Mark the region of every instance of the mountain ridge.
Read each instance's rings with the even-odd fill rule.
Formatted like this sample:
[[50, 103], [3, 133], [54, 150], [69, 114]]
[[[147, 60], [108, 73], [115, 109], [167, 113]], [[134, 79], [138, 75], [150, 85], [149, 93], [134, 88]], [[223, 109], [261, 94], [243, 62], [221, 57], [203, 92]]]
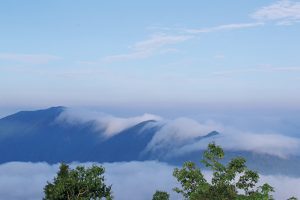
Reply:
[[[15, 161], [56, 163], [61, 162], [111, 162], [134, 161], [156, 160], [173, 164], [178, 165], [182, 164], [185, 160], [199, 161], [204, 150], [195, 151], [182, 155], [170, 157], [164, 156], [169, 150], [167, 146], [156, 152], [144, 151], [155, 135], [159, 132], [164, 125], [154, 120], [146, 120], [124, 129], [118, 133], [110, 137], [105, 136], [103, 130], [96, 129], [95, 121], [90, 121], [79, 123], [66, 123], [56, 120], [67, 108], [62, 106], [58, 106], [42, 110], [32, 111], [21, 111], [0, 119], [0, 163]], [[225, 161], [236, 156], [242, 156], [247, 158], [249, 162], [249, 166], [258, 170], [262, 170], [266, 173], [270, 172], [274, 173], [295, 174], [300, 175], [297, 169], [300, 167], [300, 157], [291, 157], [293, 163], [283, 159], [272, 156], [257, 155], [253, 152], [237, 151], [228, 151]], [[187, 144], [209, 139], [217, 136], [221, 133], [213, 131], [186, 141]]]

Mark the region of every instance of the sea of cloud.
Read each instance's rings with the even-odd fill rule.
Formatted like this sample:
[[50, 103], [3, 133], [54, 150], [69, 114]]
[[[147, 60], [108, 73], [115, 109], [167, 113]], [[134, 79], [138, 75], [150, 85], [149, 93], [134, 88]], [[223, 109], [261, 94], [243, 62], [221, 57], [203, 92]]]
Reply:
[[[179, 195], [173, 192], [172, 188], [179, 186], [172, 174], [174, 167], [168, 164], [154, 161], [138, 162], [132, 162], [106, 163], [103, 164], [106, 170], [105, 175], [106, 183], [112, 185], [113, 194], [116, 200], [148, 200], [152, 198], [153, 193], [157, 190], [163, 190], [169, 192], [172, 200], [183, 199]], [[58, 164], [50, 165], [46, 163], [14, 162], [0, 164], [0, 195], [1, 199], [10, 200], [18, 200], [22, 199], [31, 200], [39, 200], [43, 198], [43, 187], [46, 185], [47, 181], [51, 181], [56, 174], [59, 166]], [[291, 196], [300, 197], [299, 184], [300, 186], [300, 178], [296, 178], [284, 176], [272, 175], [267, 176], [261, 175], [261, 184], [267, 182], [274, 186], [276, 191], [274, 194], [275, 199], [286, 199]], [[78, 165], [90, 166], [96, 163], [71, 163], [72, 168]], [[211, 177], [211, 173], [207, 171], [203, 171], [206, 177]]]

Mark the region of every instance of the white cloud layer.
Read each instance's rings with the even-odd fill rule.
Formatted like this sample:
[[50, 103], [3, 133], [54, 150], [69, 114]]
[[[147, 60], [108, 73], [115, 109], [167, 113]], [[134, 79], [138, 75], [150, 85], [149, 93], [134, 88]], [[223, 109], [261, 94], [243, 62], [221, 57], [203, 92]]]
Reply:
[[[225, 126], [223, 124], [208, 120], [204, 122], [200, 122], [192, 119], [183, 117], [170, 120], [165, 120], [156, 115], [150, 114], [145, 114], [140, 116], [124, 118], [118, 117], [97, 112], [77, 109], [66, 109], [57, 119], [58, 122], [63, 123], [77, 124], [78, 123], [94, 122], [96, 131], [103, 132], [105, 137], [111, 137], [126, 129], [145, 121], [154, 120], [158, 122], [152, 126], [161, 126], [152, 139], [148, 144], [144, 152], [159, 153], [163, 153], [163, 157], [171, 157], [193, 152], [202, 149], [206, 149], [208, 143], [214, 141], [222, 146], [225, 150], [244, 151], [254, 152], [260, 154], [265, 154], [285, 158], [292, 155], [299, 155], [300, 149], [300, 139], [295, 137], [288, 136], [273, 132], [259, 132], [243, 131], [229, 125]], [[213, 131], [218, 131], [220, 134], [216, 136], [205, 139], [197, 140], [197, 138], [204, 136]]]
[[228, 130], [224, 129], [224, 131], [222, 135], [195, 142], [196, 143], [186, 145], [176, 150], [173, 154], [178, 155], [183, 155], [190, 152], [196, 151], [200, 149], [206, 149], [208, 143], [213, 141], [222, 146], [226, 150], [233, 150], [237, 151], [241, 150], [245, 151], [254, 152], [260, 154], [265, 154], [275, 156], [282, 158], [286, 158], [291, 155], [298, 155], [300, 148], [300, 140], [296, 138], [291, 137], [278, 134], [266, 133], [257, 134], [259, 133], [242, 132], [233, 130]]
[[209, 122], [201, 124], [195, 120], [187, 118], [178, 118], [173, 120], [167, 121], [163, 127], [156, 133], [151, 141], [147, 146], [146, 151], [150, 151], [154, 152], [157, 150], [166, 149], [167, 147], [169, 153], [172, 153], [172, 151], [177, 151], [178, 147], [186, 145], [191, 140], [195, 138], [200, 136], [204, 136], [213, 131], [218, 130], [222, 130], [221, 126], [218, 125], [212, 122]]
[[[171, 190], [177, 185], [175, 178], [172, 175], [174, 167], [163, 163], [151, 161], [152, 162], [132, 162], [112, 163], [104, 164], [106, 171], [105, 173], [106, 183], [112, 185], [113, 194], [116, 200], [147, 200], [152, 198], [153, 193], [157, 190], [163, 190], [169, 192], [172, 200], [183, 199]], [[34, 163], [12, 162], [10, 163], [0, 164], [0, 198], [7, 200], [17, 200], [21, 199], [32, 200], [40, 200], [43, 196], [43, 188], [46, 184], [47, 181], [51, 181], [56, 174], [59, 165], [50, 165], [46, 163]], [[275, 187], [274, 199], [286, 199], [291, 196], [300, 197], [300, 192], [298, 188], [300, 184], [300, 178], [295, 178], [284, 176], [270, 175], [268, 176], [261, 176], [261, 184], [267, 182]], [[207, 178], [211, 177], [211, 173], [204, 170], [204, 173]], [[89, 166], [93, 163], [81, 163], [81, 165]], [[73, 163], [70, 167], [75, 167], [79, 163]]]
[[264, 8], [259, 9], [254, 13], [251, 16], [255, 19], [265, 21], [273, 21], [277, 22], [278, 25], [290, 25], [296, 22], [300, 22], [300, 3], [299, 1], [281, 0], [276, 2], [271, 5], [263, 7]]
[[66, 109], [65, 111], [61, 113], [59, 117], [56, 119], [60, 122], [66, 122], [71, 124], [91, 122], [91, 121], [95, 123], [95, 126], [96, 130], [103, 131], [103, 132], [106, 137], [110, 137], [115, 135], [126, 129], [145, 121], [153, 120], [157, 121], [161, 120], [161, 117], [147, 113], [140, 116], [126, 118], [116, 117], [103, 113], [89, 111], [85, 110], [75, 109]]
[[[222, 146], [225, 150], [246, 151], [254, 152], [260, 154], [265, 154], [285, 158], [291, 155], [299, 155], [300, 147], [300, 139], [298, 138], [287, 136], [270, 132], [266, 133], [257, 133], [242, 131], [210, 121], [204, 123], [200, 123], [194, 120], [186, 118], [180, 118], [168, 122], [156, 134], [152, 140], [147, 146], [146, 151], [151, 152], [161, 152], [163, 149], [165, 157], [171, 157], [193, 152], [202, 149], [206, 149], [208, 143], [214, 141]], [[213, 131], [217, 131], [221, 134], [219, 135], [196, 141], [197, 136], [198, 137], [204, 136]], [[164, 152], [166, 148], [168, 152]]]

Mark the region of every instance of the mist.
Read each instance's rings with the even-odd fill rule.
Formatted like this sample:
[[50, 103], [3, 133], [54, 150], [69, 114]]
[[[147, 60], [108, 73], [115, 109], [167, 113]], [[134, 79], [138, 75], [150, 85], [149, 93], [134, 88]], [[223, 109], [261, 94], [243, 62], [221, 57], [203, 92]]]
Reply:
[[[172, 174], [174, 166], [159, 162], [153, 161], [141, 162], [137, 162], [106, 163], [103, 164], [106, 170], [105, 175], [105, 182], [112, 185], [113, 196], [119, 200], [125, 200], [129, 199], [136, 200], [147, 200], [152, 198], [152, 196], [156, 190], [161, 190], [169, 192], [172, 200], [177, 200], [182, 199], [179, 195], [172, 191], [172, 188], [179, 186]], [[57, 171], [59, 166], [58, 164], [50, 165], [46, 163], [15, 162], [11, 162], [0, 165], [0, 194], [1, 198], [8, 200], [26, 199], [29, 200], [40, 200], [43, 196], [43, 187], [46, 185], [47, 181], [52, 181]], [[266, 182], [275, 187], [275, 191], [274, 195], [275, 199], [286, 199], [292, 196], [300, 197], [299, 184], [300, 186], [300, 178], [294, 178], [286, 176], [272, 175], [267, 176], [261, 175], [260, 185]], [[90, 166], [93, 164], [101, 164], [97, 163], [71, 163], [71, 169], [79, 165]], [[202, 171], [208, 180], [211, 176], [211, 172], [207, 171]]]

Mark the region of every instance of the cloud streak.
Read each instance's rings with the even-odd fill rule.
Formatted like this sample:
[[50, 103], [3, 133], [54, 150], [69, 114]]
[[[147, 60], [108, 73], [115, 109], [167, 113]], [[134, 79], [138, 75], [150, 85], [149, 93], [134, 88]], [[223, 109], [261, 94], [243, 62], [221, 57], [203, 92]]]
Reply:
[[[244, 23], [226, 24], [208, 28], [198, 29], [186, 29], [179, 31], [185, 33], [183, 34], [176, 35], [160, 34], [154, 35], [147, 39], [136, 43], [130, 47], [131, 51], [130, 53], [121, 54], [108, 56], [102, 59], [105, 62], [124, 61], [131, 60], [142, 59], [150, 57], [156, 54], [161, 54], [171, 52], [177, 52], [178, 50], [174, 48], [169, 48], [169, 47], [186, 41], [194, 38], [193, 34], [194, 35], [203, 33], [207, 33], [219, 31], [233, 30], [249, 28], [256, 27], [264, 25], [264, 22], [256, 22], [252, 23]], [[90, 64], [94, 62], [84, 62], [87, 64]]]
[[137, 59], [141, 59], [146, 58], [158, 53], [162, 53], [171, 48], [166, 48], [168, 47], [185, 41], [191, 39], [191, 36], [183, 35], [175, 35], [157, 34], [159, 35], [154, 35], [147, 39], [146, 40], [135, 43], [131, 48], [130, 47], [131, 51], [130, 53], [107, 56], [103, 60], [107, 62], [120, 61]]
[[207, 33], [220, 31], [233, 30], [241, 29], [250, 28], [261, 26], [262, 26], [265, 24], [261, 22], [255, 22], [253, 23], [240, 23], [226, 24], [212, 27], [199, 29], [186, 29], [185, 32], [192, 34], [194, 34]]
[[[176, 35], [163, 34], [159, 34], [153, 35], [149, 38], [143, 41], [138, 42], [134, 44], [130, 47], [131, 51], [128, 53], [106, 56], [100, 61], [105, 62], [109, 62], [122, 61], [144, 59], [167, 51], [168, 53], [169, 46], [177, 44], [192, 39], [197, 35], [205, 33], [209, 33], [223, 31], [229, 31], [236, 30], [247, 29], [264, 26], [266, 22], [275, 21], [277, 25], [290, 25], [300, 21], [300, 2], [296, 2], [288, 0], [280, 0], [271, 5], [260, 8], [250, 15], [251, 18], [254, 19], [252, 22], [223, 24], [215, 26], [204, 28], [179, 29], [179, 28], [174, 29], [166, 27], [154, 27], [150, 29], [158, 29], [163, 32], [170, 31], [177, 32]], [[91, 62], [87, 61], [82, 63], [89, 64], [94, 64], [98, 62]], [[177, 49], [171, 48], [173, 50], [171, 52], [177, 52]]]

